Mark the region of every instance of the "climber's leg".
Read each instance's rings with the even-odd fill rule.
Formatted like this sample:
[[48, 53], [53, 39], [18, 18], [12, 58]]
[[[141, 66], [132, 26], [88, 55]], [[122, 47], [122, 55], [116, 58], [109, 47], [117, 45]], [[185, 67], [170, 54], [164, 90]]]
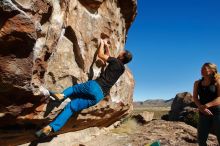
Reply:
[[54, 132], [55, 132], [61, 129], [71, 116], [76, 112], [80, 111], [89, 107], [95, 104], [95, 100], [90, 100], [82, 98], [76, 98], [74, 99], [66, 105], [66, 106], [62, 112], [58, 115], [54, 121], [49, 124], [52, 128]]
[[74, 97], [74, 96], [78, 97], [82, 97], [88, 94], [87, 91], [88, 93], [88, 85], [90, 81], [84, 83], [73, 85], [75, 86], [71, 86], [67, 88], [61, 93], [54, 93], [51, 91], [50, 90], [50, 95], [56, 99], [56, 100], [60, 101], [64, 100], [69, 97]]

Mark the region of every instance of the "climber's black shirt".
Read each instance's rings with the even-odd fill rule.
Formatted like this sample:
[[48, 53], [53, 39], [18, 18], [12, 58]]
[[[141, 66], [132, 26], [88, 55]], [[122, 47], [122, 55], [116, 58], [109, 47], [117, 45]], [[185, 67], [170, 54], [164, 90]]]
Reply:
[[98, 82], [102, 89], [104, 96], [108, 95], [111, 87], [116, 83], [120, 76], [124, 73], [125, 69], [124, 64], [118, 59], [113, 57], [109, 57], [107, 61], [108, 64], [105, 70], [101, 73], [100, 77], [99, 77], [95, 80]]

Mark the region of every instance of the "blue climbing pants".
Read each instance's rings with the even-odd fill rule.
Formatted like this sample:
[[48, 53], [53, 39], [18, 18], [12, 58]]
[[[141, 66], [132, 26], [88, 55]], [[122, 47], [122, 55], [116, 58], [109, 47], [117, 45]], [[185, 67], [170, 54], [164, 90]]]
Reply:
[[92, 106], [98, 103], [98, 102], [104, 98], [103, 92], [100, 86], [96, 81], [92, 80], [90, 81], [72, 86], [67, 88], [63, 91], [64, 97], [65, 99], [69, 97], [71, 100], [65, 107], [62, 112], [58, 115], [54, 121], [49, 124], [52, 128], [54, 132], [55, 132], [61, 129], [68, 120], [74, 113], [82, 110]]

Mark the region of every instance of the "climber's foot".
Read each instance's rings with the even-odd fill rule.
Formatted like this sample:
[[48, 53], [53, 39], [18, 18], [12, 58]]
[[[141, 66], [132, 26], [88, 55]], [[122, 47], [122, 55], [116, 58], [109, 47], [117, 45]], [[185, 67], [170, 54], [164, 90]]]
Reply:
[[55, 93], [51, 91], [50, 90], [50, 95], [56, 99], [56, 100], [60, 101], [64, 100], [64, 94], [56, 93]]
[[39, 138], [43, 138], [48, 136], [52, 130], [52, 129], [49, 125], [40, 130], [35, 133], [35, 136]]

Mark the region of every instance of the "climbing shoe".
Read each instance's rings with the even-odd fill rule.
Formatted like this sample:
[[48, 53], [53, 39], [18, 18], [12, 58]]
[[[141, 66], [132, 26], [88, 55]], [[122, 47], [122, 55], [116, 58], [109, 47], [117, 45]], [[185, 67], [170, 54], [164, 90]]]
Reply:
[[50, 96], [52, 96], [55, 100], [62, 101], [64, 100], [64, 95], [59, 93], [55, 93], [52, 91], [48, 91], [50, 92]]
[[43, 138], [48, 136], [52, 130], [52, 129], [49, 125], [40, 130], [35, 133], [35, 136], [39, 138]]

